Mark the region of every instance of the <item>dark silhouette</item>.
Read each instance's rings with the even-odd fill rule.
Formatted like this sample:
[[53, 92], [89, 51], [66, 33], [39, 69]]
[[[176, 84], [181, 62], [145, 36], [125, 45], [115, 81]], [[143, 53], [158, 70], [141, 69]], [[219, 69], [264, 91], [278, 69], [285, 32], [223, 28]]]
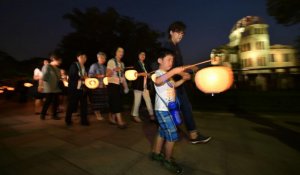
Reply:
[[[67, 35], [63, 38], [59, 46], [58, 51], [62, 54], [63, 62], [63, 67], [68, 67], [79, 50], [85, 52], [89, 58], [93, 58], [98, 51], [101, 50], [108, 54], [108, 59], [112, 58], [114, 49], [118, 46], [122, 46], [126, 51], [124, 61], [126, 65], [132, 65], [135, 61], [137, 51], [141, 48], [146, 48], [147, 52], [152, 53], [161, 46], [158, 40], [163, 34], [152, 29], [146, 24], [142, 22], [138, 22], [129, 17], [119, 15], [117, 11], [112, 8], [108, 8], [105, 12], [101, 12], [98, 8], [94, 7], [93, 8], [89, 8], [84, 12], [78, 9], [74, 9], [71, 13], [64, 14], [64, 18], [70, 21], [71, 25], [75, 30], [74, 32]], [[88, 59], [86, 66], [89, 66], [93, 61], [93, 59]], [[149, 55], [149, 59], [154, 57]]]

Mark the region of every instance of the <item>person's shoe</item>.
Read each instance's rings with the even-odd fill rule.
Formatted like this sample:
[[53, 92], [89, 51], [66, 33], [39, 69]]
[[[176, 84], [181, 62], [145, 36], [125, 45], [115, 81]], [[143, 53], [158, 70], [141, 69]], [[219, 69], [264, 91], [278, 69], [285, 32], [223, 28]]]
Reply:
[[89, 126], [90, 125], [89, 122], [85, 122], [80, 124], [83, 126]]
[[74, 124], [71, 122], [66, 122], [66, 126], [72, 126]]
[[132, 118], [133, 121], [137, 123], [141, 123], [142, 121], [139, 117], [135, 116]]
[[210, 141], [211, 139], [211, 137], [207, 137], [199, 134], [198, 135], [195, 139], [190, 139], [190, 143], [195, 144], [202, 143], [206, 143]]
[[157, 153], [152, 152], [150, 156], [151, 160], [161, 162], [165, 159], [164, 155], [161, 153], [157, 154]]
[[96, 119], [99, 121], [104, 121], [105, 119], [101, 116], [96, 116]]
[[61, 118], [56, 116], [51, 118], [54, 120], [60, 120]]
[[168, 169], [170, 171], [176, 174], [181, 174], [183, 173], [183, 169], [174, 161], [163, 160], [163, 161], [162, 165]]
[[40, 118], [41, 120], [45, 120], [45, 115], [42, 115], [41, 113]]
[[119, 129], [125, 129], [129, 127], [125, 124], [117, 124]]

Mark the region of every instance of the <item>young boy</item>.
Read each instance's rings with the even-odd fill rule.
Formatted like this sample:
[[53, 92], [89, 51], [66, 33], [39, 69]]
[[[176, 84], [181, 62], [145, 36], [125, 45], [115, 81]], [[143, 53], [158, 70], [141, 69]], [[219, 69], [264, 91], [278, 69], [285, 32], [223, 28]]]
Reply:
[[[182, 76], [182, 79], [175, 82], [170, 78], [176, 74], [179, 74], [185, 70], [183, 66], [174, 68], [172, 70], [174, 56], [173, 52], [169, 50], [164, 50], [160, 52], [158, 59], [159, 69], [155, 72], [156, 78], [152, 81], [154, 81], [156, 93], [155, 104], [155, 115], [156, 113], [158, 124], [159, 122], [158, 134], [155, 140], [151, 156], [152, 160], [160, 161], [166, 168], [177, 174], [182, 174], [182, 168], [171, 158], [175, 142], [178, 140], [178, 135], [176, 126], [168, 109], [166, 103], [176, 100], [175, 87], [179, 86], [187, 80], [190, 79], [190, 76]], [[162, 148], [165, 141], [164, 149], [165, 147], [164, 154], [162, 154]]]

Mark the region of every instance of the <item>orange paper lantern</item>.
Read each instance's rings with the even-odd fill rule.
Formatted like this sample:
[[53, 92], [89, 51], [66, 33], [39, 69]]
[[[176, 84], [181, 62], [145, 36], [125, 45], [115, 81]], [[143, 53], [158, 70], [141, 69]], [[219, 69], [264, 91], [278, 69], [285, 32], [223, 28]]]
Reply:
[[86, 78], [85, 81], [86, 88], [87, 87], [90, 89], [94, 89], [98, 87], [99, 86], [99, 82], [98, 79], [94, 78]]
[[195, 81], [196, 85], [202, 92], [206, 93], [210, 93], [214, 94], [215, 93], [219, 93], [225, 91], [230, 88], [233, 82], [233, 73], [231, 69], [227, 67], [223, 66], [213, 66], [215, 67], [210, 67], [202, 69], [197, 72], [195, 76]]
[[125, 73], [125, 78], [130, 81], [133, 81], [137, 79], [138, 75], [136, 70], [127, 70]]

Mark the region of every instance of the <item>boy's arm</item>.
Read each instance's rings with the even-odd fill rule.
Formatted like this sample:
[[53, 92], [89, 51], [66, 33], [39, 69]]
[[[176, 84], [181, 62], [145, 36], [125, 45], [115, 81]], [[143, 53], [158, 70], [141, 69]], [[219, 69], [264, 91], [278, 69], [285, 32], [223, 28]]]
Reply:
[[169, 71], [163, 75], [156, 78], [155, 80], [155, 84], [159, 86], [164, 84], [166, 81], [167, 80], [176, 74], [178, 74], [184, 71], [185, 70], [184, 67], [178, 67], [174, 68]]
[[176, 87], [174, 88], [181, 86], [185, 81], [190, 79], [192, 77], [188, 74], [184, 75], [180, 75], [182, 76], [182, 79], [181, 79], [177, 81], [176, 81], [174, 86]]

